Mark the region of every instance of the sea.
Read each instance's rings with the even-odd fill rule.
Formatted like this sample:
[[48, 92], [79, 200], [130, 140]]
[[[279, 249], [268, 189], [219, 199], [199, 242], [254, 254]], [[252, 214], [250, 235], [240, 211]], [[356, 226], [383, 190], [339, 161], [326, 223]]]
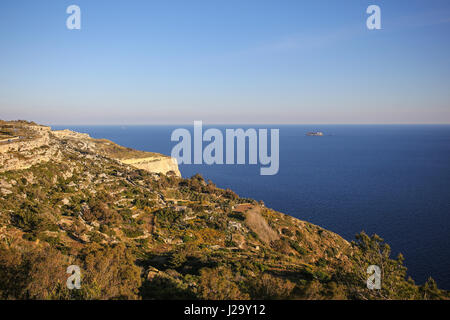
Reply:
[[[179, 167], [184, 178], [198, 173], [214, 182], [218, 187], [231, 189], [241, 196], [264, 201], [266, 206], [330, 230], [351, 241], [357, 233], [364, 231], [368, 234], [378, 234], [391, 246], [393, 257], [401, 252], [404, 256], [409, 275], [419, 284], [423, 284], [430, 276], [436, 280], [440, 288], [450, 290], [450, 125], [279, 125], [233, 126], [205, 126], [204, 130], [213, 127], [225, 132], [226, 128], [279, 129], [279, 173], [271, 176], [260, 176], [260, 165], [191, 165], [183, 164]], [[170, 155], [172, 149], [178, 142], [171, 142], [171, 133], [178, 128], [185, 128], [193, 132], [193, 125], [141, 126], [52, 126], [53, 129], [69, 129], [90, 134], [93, 138], [105, 138], [127, 147]], [[325, 135], [320, 137], [305, 136], [308, 131], [321, 131]]]

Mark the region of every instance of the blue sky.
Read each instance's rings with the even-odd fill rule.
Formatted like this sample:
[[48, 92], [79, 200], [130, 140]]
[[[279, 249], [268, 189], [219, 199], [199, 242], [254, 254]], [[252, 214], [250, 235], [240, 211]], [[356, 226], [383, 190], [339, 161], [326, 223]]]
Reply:
[[[300, 1], [238, 0], [178, 1], [28, 0], [1, 0], [0, 5], [0, 119], [26, 119], [48, 124], [156, 124], [189, 123], [198, 120], [210, 123], [450, 123], [450, 1], [444, 0], [390, 0]], [[382, 30], [367, 30], [366, 25], [366, 8], [373, 3], [381, 7]], [[66, 9], [71, 3], [81, 7], [81, 30], [67, 30], [66, 25]]]

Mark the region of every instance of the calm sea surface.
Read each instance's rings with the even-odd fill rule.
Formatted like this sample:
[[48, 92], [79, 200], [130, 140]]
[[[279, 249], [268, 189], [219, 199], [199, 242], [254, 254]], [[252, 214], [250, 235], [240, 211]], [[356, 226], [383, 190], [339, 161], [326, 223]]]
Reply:
[[[354, 239], [354, 235], [362, 230], [369, 234], [377, 233], [390, 244], [394, 253], [402, 252], [405, 256], [409, 273], [420, 285], [431, 275], [442, 288], [450, 290], [450, 126], [429, 125], [336, 125], [300, 126], [273, 126], [280, 129], [280, 170], [276, 176], [259, 176], [259, 165], [180, 165], [181, 174], [187, 178], [198, 172], [221, 188], [231, 188], [241, 196], [263, 200], [267, 206], [301, 219], [309, 221], [339, 234], [348, 240]], [[170, 142], [170, 136], [175, 126], [53, 126], [54, 130], [66, 128], [88, 133], [94, 138], [106, 138], [125, 146], [137, 149], [170, 154], [175, 142]], [[306, 131], [324, 131], [325, 137], [306, 137]], [[192, 126], [184, 125], [188, 129], [192, 131]]]

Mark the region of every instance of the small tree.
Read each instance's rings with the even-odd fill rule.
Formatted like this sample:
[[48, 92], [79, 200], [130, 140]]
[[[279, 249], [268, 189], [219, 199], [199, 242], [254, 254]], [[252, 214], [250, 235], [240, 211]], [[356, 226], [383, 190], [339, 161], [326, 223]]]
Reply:
[[[352, 242], [352, 246], [354, 251], [352, 256], [353, 260], [353, 272], [346, 275], [351, 297], [359, 299], [413, 299], [417, 297], [417, 288], [414, 284], [406, 280], [406, 274], [407, 268], [403, 265], [404, 259], [400, 253], [396, 259], [390, 259], [391, 250], [390, 246], [384, 242], [382, 238], [375, 234], [369, 237], [364, 231], [356, 236], [356, 241]], [[367, 272], [368, 265], [375, 265], [379, 267], [381, 271], [381, 289], [367, 289], [367, 280], [370, 276]]]

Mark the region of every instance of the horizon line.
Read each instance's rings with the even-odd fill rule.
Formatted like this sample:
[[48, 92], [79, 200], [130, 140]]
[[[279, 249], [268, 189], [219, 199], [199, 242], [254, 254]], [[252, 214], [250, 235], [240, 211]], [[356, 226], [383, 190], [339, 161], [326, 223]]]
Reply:
[[[331, 125], [390, 125], [394, 126], [405, 125], [450, 125], [450, 121], [449, 123], [230, 123], [208, 122], [203, 122], [203, 125], [213, 125], [226, 126], [224, 125], [237, 126], [241, 125], [244, 126], [253, 126], [270, 125], [285, 126], [306, 125], [310, 126]], [[112, 123], [105, 124], [99, 123], [76, 123], [72, 124], [62, 123], [45, 123], [45, 125], [52, 126], [172, 126], [193, 125], [194, 121], [190, 122], [176, 123], [164, 123], [160, 124], [154, 123], [128, 123], [130, 124]]]

